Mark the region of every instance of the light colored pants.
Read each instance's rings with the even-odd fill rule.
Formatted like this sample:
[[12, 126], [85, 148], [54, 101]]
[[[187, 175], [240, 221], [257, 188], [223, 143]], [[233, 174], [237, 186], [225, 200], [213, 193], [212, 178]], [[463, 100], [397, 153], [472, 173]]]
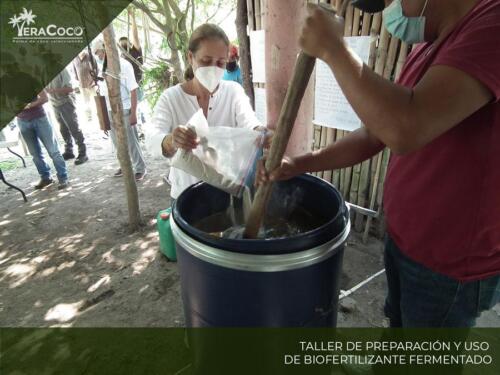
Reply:
[[[128, 143], [128, 147], [133, 169], [135, 173], [144, 173], [146, 170], [146, 166], [140, 145], [137, 131], [136, 126], [130, 126], [130, 110], [124, 110], [123, 119], [123, 124], [127, 132]], [[108, 113], [111, 123], [111, 139], [116, 150], [117, 148], [117, 144], [115, 130], [113, 129], [112, 118], [112, 113], [110, 112]]]
[[92, 88], [80, 88], [85, 108], [86, 116], [87, 114], [87, 119], [89, 120], [93, 118], [97, 118], [96, 108], [94, 96], [96, 95], [96, 90], [93, 86]]

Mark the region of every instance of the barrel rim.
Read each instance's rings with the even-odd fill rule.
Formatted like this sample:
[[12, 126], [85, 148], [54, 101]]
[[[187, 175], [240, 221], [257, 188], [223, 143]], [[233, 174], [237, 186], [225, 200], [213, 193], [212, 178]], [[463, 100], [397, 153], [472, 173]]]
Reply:
[[[316, 238], [327, 230], [332, 224], [340, 219], [340, 216], [348, 215], [348, 208], [342, 195], [334, 185], [316, 176], [309, 174], [302, 174], [291, 179], [298, 179], [309, 180], [329, 187], [335, 194], [338, 199], [339, 206], [337, 211], [334, 216], [322, 225], [312, 230], [284, 238], [266, 239], [244, 239], [248, 247], [256, 247], [258, 248], [267, 246], [270, 241], [272, 241], [274, 245], [287, 250], [281, 250], [275, 254], [287, 254], [290, 252], [300, 252], [301, 249], [289, 250], [294, 248], [294, 244]], [[198, 229], [187, 222], [180, 214], [177, 207], [183, 193], [182, 193], [175, 202], [172, 211], [174, 221], [185, 231], [185, 228], [189, 228], [189, 232], [201, 241], [209, 246], [213, 246], [213, 241], [208, 234]], [[235, 248], [241, 246], [241, 240], [224, 238], [222, 242], [226, 251], [231, 251], [230, 248]], [[207, 183], [199, 182], [186, 189], [193, 189], [200, 185]], [[261, 252], [252, 254], [261, 254]]]
[[351, 227], [350, 217], [347, 214], [347, 222], [342, 232], [329, 241], [321, 245], [305, 250], [283, 254], [264, 255], [241, 253], [220, 249], [210, 246], [195, 239], [187, 234], [177, 225], [172, 217], [170, 219], [172, 231], [177, 245], [179, 245], [187, 252], [199, 259], [221, 267], [250, 272], [273, 272], [288, 271], [300, 268], [304, 268], [323, 261], [337, 253], [343, 246], [349, 235]]

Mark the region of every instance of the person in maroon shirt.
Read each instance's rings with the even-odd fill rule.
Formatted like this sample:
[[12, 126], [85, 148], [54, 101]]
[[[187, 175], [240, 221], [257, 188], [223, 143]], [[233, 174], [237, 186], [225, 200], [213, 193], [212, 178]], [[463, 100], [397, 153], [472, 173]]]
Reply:
[[348, 167], [364, 161], [388, 147], [392, 154], [385, 183], [384, 202], [388, 233], [385, 250], [385, 264], [389, 290], [384, 310], [392, 326], [415, 327], [472, 327], [479, 313], [492, 307], [500, 298], [500, 48], [500, 0], [470, 0], [452, 1], [430, 0], [354, 0], [352, 4], [369, 13], [384, 10], [383, 21], [389, 32], [408, 43], [416, 44], [408, 58], [398, 82], [393, 83], [374, 73], [343, 42], [343, 18], [330, 16], [326, 11], [312, 5], [302, 31], [300, 45], [305, 52], [324, 61], [328, 64], [353, 108], [365, 126], [321, 150], [292, 158], [285, 158], [278, 169], [268, 174], [261, 163], [257, 182], [289, 178], [301, 173]]

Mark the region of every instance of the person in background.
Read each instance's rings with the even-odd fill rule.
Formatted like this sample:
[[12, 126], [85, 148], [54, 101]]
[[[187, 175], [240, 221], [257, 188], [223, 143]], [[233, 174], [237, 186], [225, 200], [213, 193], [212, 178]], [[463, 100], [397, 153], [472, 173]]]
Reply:
[[238, 63], [239, 59], [238, 49], [236, 45], [231, 45], [229, 49], [228, 60], [225, 71], [224, 70], [223, 80], [232, 81], [238, 82], [242, 86], [243, 82], [240, 68]]
[[130, 63], [131, 63], [134, 71], [134, 75], [137, 83], [140, 85], [142, 77], [143, 53], [138, 34], [137, 23], [136, 25], [135, 15], [133, 7], [129, 7], [128, 12], [131, 22], [132, 39], [131, 41], [126, 37], [124, 36], [120, 38], [118, 43], [122, 50], [127, 53], [122, 53], [122, 57]]
[[61, 134], [65, 143], [65, 150], [62, 155], [65, 161], [76, 157], [73, 152], [73, 138], [78, 147], [78, 155], [75, 161], [75, 165], [79, 165], [88, 161], [84, 136], [79, 126], [77, 117], [72, 85], [70, 75], [64, 68], [47, 86], [45, 90], [53, 107], [55, 116], [59, 124]]
[[96, 93], [96, 86], [95, 81], [91, 74], [92, 70], [93, 57], [88, 53], [87, 49], [83, 49], [73, 61], [73, 68], [75, 76], [79, 84], [79, 88], [85, 103], [87, 118], [88, 122], [92, 121], [93, 117], [96, 118], [95, 111], [94, 97]]
[[258, 181], [286, 179], [302, 173], [343, 168], [357, 164], [372, 157], [387, 147], [392, 151], [384, 187], [384, 206], [387, 228], [387, 237], [384, 256], [388, 288], [385, 311], [392, 327], [472, 327], [481, 311], [492, 308], [500, 299], [500, 48], [500, 0], [470, 0], [452, 1], [430, 0], [354, 0], [353, 5], [367, 12], [382, 11], [385, 27], [395, 37], [414, 46], [396, 83], [383, 78], [364, 64], [345, 43], [343, 19], [311, 5], [300, 38], [300, 47], [310, 56], [320, 58], [328, 64], [343, 92], [364, 126], [323, 149], [292, 158], [285, 158], [279, 168], [268, 175], [261, 162]]
[[59, 182], [58, 189], [65, 189], [69, 186], [66, 164], [59, 150], [57, 139], [42, 105], [48, 101], [47, 95], [43, 90], [34, 99], [32, 95], [40, 90], [41, 85], [36, 78], [29, 74], [20, 71], [15, 58], [9, 53], [2, 52], [0, 58], [2, 62], [0, 66], [0, 82], [1, 86], [8, 89], [8, 96], [4, 90], [0, 100], [2, 107], [13, 113], [17, 112], [19, 108], [23, 108], [16, 116], [17, 124], [41, 179], [33, 188], [41, 189], [53, 183], [49, 166], [44, 159], [42, 151], [41, 144], [45, 147], [54, 164]]
[[[155, 107], [152, 122], [153, 126], [152, 133], [148, 136], [147, 141], [150, 151], [156, 155], [162, 155], [167, 158], [172, 158], [178, 149], [191, 150], [197, 147], [198, 143], [196, 134], [186, 126], [190, 118], [201, 108], [207, 120], [209, 127], [221, 126], [247, 128], [257, 130], [265, 130], [257, 118], [251, 106], [250, 102], [241, 85], [234, 82], [221, 80], [224, 72], [228, 57], [229, 41], [227, 35], [219, 26], [212, 24], [203, 24], [193, 31], [189, 41], [188, 52], [189, 67], [185, 77], [189, 79], [183, 83], [170, 87], [163, 92]], [[170, 195], [173, 200], [177, 199], [184, 189], [197, 182], [197, 178], [179, 169], [171, 167], [169, 173], [169, 178], [171, 185]], [[268, 134], [266, 143], [268, 147], [272, 134]]]
[[[137, 91], [138, 85], [135, 79], [134, 73], [131, 63], [120, 57], [119, 61], [120, 65], [120, 91], [123, 108], [123, 124], [127, 132], [128, 144], [129, 152], [135, 174], [135, 179], [138, 181], [143, 180], [146, 174], [146, 166], [140, 145], [136, 127], [137, 121], [136, 113], [137, 109]], [[108, 72], [106, 52], [103, 40], [97, 40], [93, 46], [93, 52], [102, 65], [102, 71], [100, 72], [102, 77], [109, 73], [111, 77], [114, 76], [113, 72]], [[111, 123], [111, 138], [115, 149], [117, 148], [115, 132], [113, 128], [112, 119], [111, 108], [108, 95], [108, 91], [105, 79], [99, 81], [100, 92], [106, 97], [106, 102]], [[123, 176], [122, 170], [118, 169], [114, 176], [119, 177]]]
[[43, 144], [52, 160], [57, 173], [57, 177], [59, 182], [58, 187], [59, 190], [67, 188], [69, 185], [68, 175], [65, 161], [60, 152], [57, 139], [52, 127], [47, 117], [43, 106], [48, 100], [46, 92], [42, 91], [34, 100], [25, 106], [24, 110], [17, 115], [17, 123], [23, 138], [24, 139], [41, 179], [38, 184], [34, 186], [37, 189], [42, 189], [54, 182], [51, 176], [50, 168], [44, 159], [40, 143]]

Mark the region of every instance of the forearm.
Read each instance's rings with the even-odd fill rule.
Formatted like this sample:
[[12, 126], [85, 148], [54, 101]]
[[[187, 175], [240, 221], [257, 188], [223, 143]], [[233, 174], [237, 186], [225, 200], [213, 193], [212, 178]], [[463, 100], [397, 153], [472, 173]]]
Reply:
[[29, 104], [30, 107], [34, 107], [37, 106], [42, 105], [48, 102], [48, 100], [47, 95], [43, 92], [42, 94], [38, 95], [37, 99]]
[[324, 59], [330, 67], [344, 94], [355, 111], [370, 132], [390, 148], [397, 150], [401, 148], [401, 143], [408, 138], [413, 126], [410, 120], [415, 120], [416, 114], [412, 114], [412, 90], [395, 84], [379, 75], [362, 63], [362, 61], [343, 44], [339, 44], [336, 48], [331, 50], [325, 55]]
[[62, 94], [66, 95], [74, 91], [72, 87], [62, 87], [60, 88], [55, 88], [51, 90], [53, 94], [54, 93], [57, 94]]
[[340, 140], [322, 149], [294, 158], [294, 160], [301, 173], [338, 169], [352, 166], [370, 158], [385, 148], [386, 146], [364, 128], [361, 128], [340, 139]]
[[134, 114], [135, 116], [137, 109], [137, 89], [136, 89], [132, 91], [131, 92], [131, 114]]

